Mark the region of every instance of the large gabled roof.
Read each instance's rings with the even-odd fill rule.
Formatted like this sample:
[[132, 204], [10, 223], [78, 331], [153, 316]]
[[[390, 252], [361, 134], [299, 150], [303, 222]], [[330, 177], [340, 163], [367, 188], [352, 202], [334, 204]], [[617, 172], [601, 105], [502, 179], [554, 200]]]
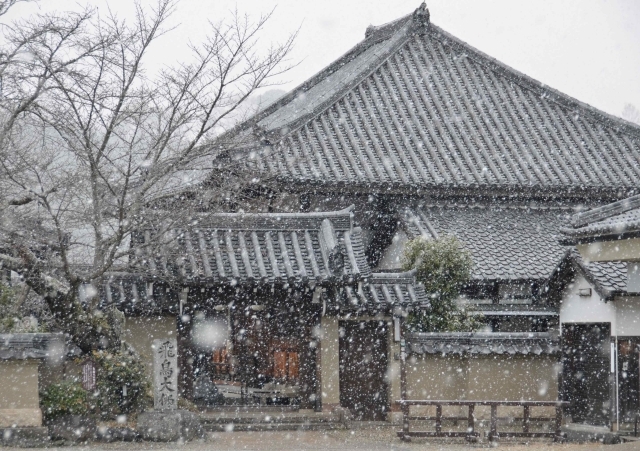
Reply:
[[255, 146], [246, 150], [264, 176], [305, 184], [340, 184], [372, 190], [389, 188], [496, 189], [525, 192], [601, 192], [615, 197], [621, 188], [627, 191], [637, 189], [640, 176], [640, 128], [604, 113], [554, 90], [500, 63], [430, 23], [427, 10], [421, 7], [414, 13], [382, 27], [368, 29], [366, 39], [333, 64], [234, 131], [236, 136], [255, 136]]

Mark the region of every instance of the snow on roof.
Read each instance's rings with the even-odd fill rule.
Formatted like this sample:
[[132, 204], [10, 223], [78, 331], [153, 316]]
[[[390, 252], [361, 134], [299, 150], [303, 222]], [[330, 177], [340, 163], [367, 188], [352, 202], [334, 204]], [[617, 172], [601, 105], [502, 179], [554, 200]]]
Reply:
[[[371, 272], [365, 257], [361, 229], [353, 226], [351, 207], [340, 211], [315, 213], [278, 213], [258, 214], [234, 213], [202, 214], [196, 221], [192, 218], [171, 229], [163, 240], [167, 243], [158, 249], [146, 248], [147, 256], [143, 270], [151, 277], [184, 283], [199, 283], [204, 282], [217, 284], [318, 282], [367, 278]], [[145, 242], [151, 239], [152, 230], [143, 233]]]
[[59, 333], [15, 333], [13, 334], [0, 334], [0, 360], [52, 359], [59, 359], [65, 356], [67, 350], [64, 335]]
[[418, 333], [410, 334], [407, 340], [410, 352], [420, 354], [438, 354], [442, 355], [451, 354], [465, 355], [470, 354], [491, 354], [524, 355], [530, 354], [539, 355], [546, 355], [559, 354], [561, 350], [559, 339], [551, 334], [543, 332], [509, 333], [498, 333], [494, 332], [488, 333], [475, 332], [473, 333]]
[[623, 200], [596, 208], [574, 215], [571, 228], [563, 228], [562, 231], [566, 237], [562, 242], [574, 243], [599, 239], [620, 239], [638, 235], [640, 234], [640, 194]]
[[385, 310], [392, 306], [409, 306], [423, 308], [428, 308], [429, 300], [422, 284], [417, 283], [414, 270], [400, 273], [373, 273], [361, 290], [356, 290], [350, 287], [346, 287], [341, 300], [344, 306], [352, 309], [374, 311]]
[[622, 295], [627, 294], [627, 284], [628, 280], [627, 273], [627, 262], [616, 261], [596, 262], [585, 262], [577, 250], [574, 248], [569, 251], [568, 257], [582, 272], [588, 281], [592, 283], [596, 291], [606, 300], [611, 299], [613, 295]]
[[424, 187], [506, 188], [513, 190], [568, 190], [577, 195], [583, 190], [614, 192], [618, 188], [635, 188], [640, 174], [640, 127], [609, 115], [554, 90], [493, 59], [428, 22], [428, 16], [413, 14], [378, 28], [370, 28], [364, 41], [314, 77], [236, 129], [238, 134], [252, 130], [258, 136], [269, 135], [269, 143], [251, 155], [260, 171], [284, 180], [320, 184], [343, 183], [368, 189], [387, 186]]
[[547, 279], [563, 259], [567, 250], [558, 243], [558, 236], [561, 225], [567, 221], [567, 211], [562, 209], [536, 209], [521, 207], [512, 208], [497, 205], [492, 207], [451, 207], [433, 206], [419, 207], [407, 210], [403, 217], [403, 225], [410, 238], [421, 236], [436, 238], [440, 235], [452, 235], [457, 237], [472, 254], [474, 265], [472, 277], [476, 280], [516, 280]]

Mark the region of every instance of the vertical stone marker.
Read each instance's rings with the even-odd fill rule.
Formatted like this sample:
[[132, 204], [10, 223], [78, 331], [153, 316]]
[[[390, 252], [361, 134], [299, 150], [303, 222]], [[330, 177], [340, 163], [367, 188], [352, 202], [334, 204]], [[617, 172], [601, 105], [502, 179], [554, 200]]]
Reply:
[[176, 338], [154, 339], [152, 345], [153, 356], [154, 398], [154, 410], [140, 413], [137, 422], [137, 430], [144, 440], [167, 442], [181, 440], [190, 440], [204, 437], [204, 432], [198, 416], [192, 412], [177, 409], [178, 397], [178, 389], [177, 342]]
[[177, 407], [178, 393], [177, 372], [178, 374], [177, 359], [177, 340], [173, 338], [157, 339], [153, 341], [152, 346], [154, 357], [154, 409], [159, 410], [175, 410]]

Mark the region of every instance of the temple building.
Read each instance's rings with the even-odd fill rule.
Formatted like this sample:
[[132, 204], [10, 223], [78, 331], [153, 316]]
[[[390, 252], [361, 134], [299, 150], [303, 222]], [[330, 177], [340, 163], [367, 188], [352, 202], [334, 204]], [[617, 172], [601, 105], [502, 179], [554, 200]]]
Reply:
[[[637, 340], [621, 345], [620, 336], [640, 338], [640, 287], [627, 285], [627, 264], [614, 260], [599, 263], [579, 255], [574, 242], [560, 240], [562, 228], [570, 227], [573, 214], [636, 194], [640, 189], [640, 128], [573, 99], [493, 59], [432, 24], [425, 4], [409, 14], [382, 26], [369, 26], [362, 42], [317, 74], [220, 138], [216, 144], [227, 149], [213, 161], [223, 172], [225, 164], [242, 165], [250, 186], [226, 212], [207, 210], [206, 192], [219, 173], [200, 186], [185, 188], [185, 194], [202, 199], [202, 212], [166, 234], [166, 246], [146, 257], [138, 273], [112, 275], [104, 285], [105, 300], [126, 310], [128, 335], [142, 350], [151, 341], [142, 331], [157, 329], [159, 334], [176, 334], [180, 342], [182, 395], [192, 400], [202, 378], [213, 380], [228, 401], [291, 405], [323, 411], [342, 406], [363, 420], [393, 419], [400, 396], [400, 340], [406, 340], [408, 396], [414, 399], [487, 399], [572, 400], [571, 421], [613, 426], [639, 410]], [[429, 309], [429, 295], [410, 272], [401, 272], [403, 245], [415, 237], [457, 236], [474, 257], [473, 277], [458, 300], [481, 316], [485, 329], [475, 333], [400, 334], [401, 319], [414, 309]], [[623, 404], [615, 377], [625, 371], [626, 396]], [[615, 366], [622, 348], [628, 361], [624, 370]], [[135, 239], [142, 244], [155, 231], [139, 231]], [[591, 366], [577, 369], [586, 355]]]

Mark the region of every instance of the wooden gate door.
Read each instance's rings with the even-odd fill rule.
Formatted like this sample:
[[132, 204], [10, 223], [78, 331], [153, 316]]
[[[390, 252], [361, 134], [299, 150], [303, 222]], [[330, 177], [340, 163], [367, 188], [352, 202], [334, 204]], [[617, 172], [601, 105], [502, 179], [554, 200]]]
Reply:
[[564, 399], [572, 403], [569, 409], [573, 422], [597, 425], [608, 425], [610, 421], [610, 323], [578, 324], [564, 324], [563, 326], [563, 375]]
[[387, 325], [385, 321], [340, 321], [339, 364], [340, 400], [341, 406], [349, 408], [356, 420], [380, 421], [384, 420], [388, 409], [387, 385], [385, 379], [387, 368]]

